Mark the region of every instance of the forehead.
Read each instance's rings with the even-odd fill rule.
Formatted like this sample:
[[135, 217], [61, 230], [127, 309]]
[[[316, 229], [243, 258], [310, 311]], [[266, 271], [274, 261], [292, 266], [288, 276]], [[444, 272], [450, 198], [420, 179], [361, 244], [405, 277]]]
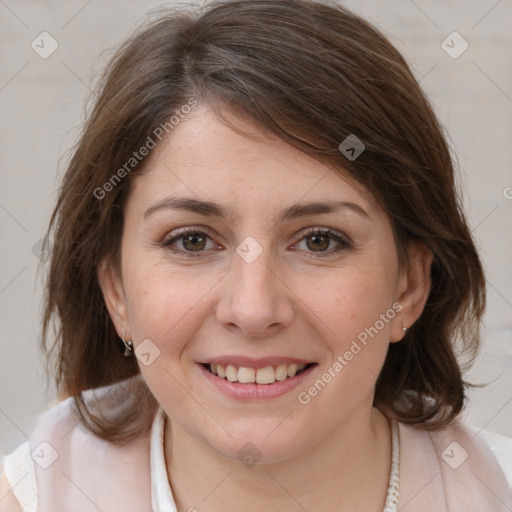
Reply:
[[238, 133], [220, 120], [207, 108], [201, 106], [181, 121], [149, 156], [144, 174], [136, 177], [131, 194], [146, 203], [159, 197], [163, 198], [171, 193], [205, 200], [222, 198], [223, 203], [232, 205], [226, 215], [235, 217], [251, 206], [274, 211], [281, 205], [300, 201], [338, 201], [357, 202], [369, 213], [378, 211], [378, 206], [372, 195], [360, 184], [349, 178], [343, 170], [336, 171], [258, 127], [245, 118], [231, 114], [227, 119], [245, 134]]

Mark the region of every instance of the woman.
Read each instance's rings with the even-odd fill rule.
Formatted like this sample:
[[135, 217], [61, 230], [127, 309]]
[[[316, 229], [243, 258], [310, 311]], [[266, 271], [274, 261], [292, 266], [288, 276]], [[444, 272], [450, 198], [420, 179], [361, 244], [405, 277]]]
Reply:
[[[498, 460], [480, 432], [459, 417], [466, 399], [463, 372], [477, 353], [485, 297], [482, 267], [456, 195], [452, 160], [439, 123], [403, 58], [377, 30], [347, 10], [308, 1], [271, 1], [216, 2], [199, 14], [170, 13], [135, 34], [109, 64], [98, 97], [67, 170], [49, 230], [55, 241], [47, 286], [42, 345], [56, 361], [56, 383], [69, 397], [42, 416], [30, 439], [4, 460], [2, 510], [79, 511], [355, 510], [374, 511], [505, 511], [512, 506], [511, 490], [504, 468], [512, 456], [509, 441], [500, 439], [508, 452]], [[50, 341], [51, 325], [56, 326], [56, 343]]]

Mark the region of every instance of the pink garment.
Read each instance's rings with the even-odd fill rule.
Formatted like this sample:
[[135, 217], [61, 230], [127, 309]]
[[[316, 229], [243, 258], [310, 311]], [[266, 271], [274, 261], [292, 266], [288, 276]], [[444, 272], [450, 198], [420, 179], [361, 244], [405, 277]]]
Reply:
[[[37, 484], [37, 512], [158, 512], [154, 506], [155, 484], [158, 480], [159, 492], [172, 496], [165, 473], [162, 448], [160, 448], [160, 465], [155, 469], [155, 454], [162, 441], [162, 421], [153, 423], [153, 438], [148, 434], [124, 446], [117, 446], [93, 436], [80, 422], [78, 414], [73, 410], [72, 401], [68, 399], [54, 407], [41, 417], [29, 441], [30, 451], [35, 461], [35, 473]], [[503, 512], [512, 511], [512, 492], [503, 471], [486, 442], [478, 435], [479, 431], [462, 420], [457, 420], [451, 427], [439, 432], [427, 432], [399, 423], [400, 452], [400, 495], [397, 510], [405, 512]]]
[[[42, 416], [29, 440], [31, 453], [36, 448], [34, 459], [36, 461], [40, 443], [46, 442], [58, 452], [58, 457], [47, 470], [35, 463], [38, 496], [38, 512], [138, 512], [151, 512], [149, 446], [150, 438], [149, 434], [125, 446], [118, 446], [103, 440], [91, 434], [81, 423], [77, 412], [73, 410], [72, 399], [68, 399], [66, 404], [60, 404]], [[52, 456], [51, 448], [43, 445], [43, 452], [47, 458]]]

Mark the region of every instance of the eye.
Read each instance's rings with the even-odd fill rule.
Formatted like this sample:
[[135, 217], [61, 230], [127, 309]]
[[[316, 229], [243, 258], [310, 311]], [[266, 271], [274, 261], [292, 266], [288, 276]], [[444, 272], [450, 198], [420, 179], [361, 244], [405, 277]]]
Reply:
[[[299, 241], [299, 244], [304, 243], [306, 252], [315, 253], [321, 255], [325, 253], [329, 255], [337, 253], [347, 249], [351, 247], [350, 242], [342, 235], [330, 229], [310, 228]], [[334, 249], [332, 247], [334, 243]]]
[[[200, 229], [187, 227], [181, 230], [175, 231], [173, 237], [164, 241], [162, 245], [168, 248], [172, 251], [188, 257], [200, 257], [205, 250], [214, 249], [220, 247], [214, 243], [208, 232]], [[208, 241], [212, 242], [208, 248]]]
[[[173, 232], [171, 237], [163, 242], [162, 246], [168, 248], [173, 252], [188, 257], [198, 257], [204, 255], [204, 251], [222, 248], [212, 240], [213, 234], [203, 228], [187, 227]], [[301, 239], [295, 245], [305, 244], [305, 248], [300, 249], [306, 252], [317, 254], [314, 257], [334, 254], [350, 248], [351, 244], [345, 236], [330, 229], [312, 228], [303, 234]]]

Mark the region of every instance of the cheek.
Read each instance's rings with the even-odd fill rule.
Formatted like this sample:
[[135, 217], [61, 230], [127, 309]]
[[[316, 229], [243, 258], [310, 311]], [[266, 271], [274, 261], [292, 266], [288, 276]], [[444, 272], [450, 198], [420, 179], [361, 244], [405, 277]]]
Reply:
[[[319, 284], [314, 292], [305, 294], [305, 300], [331, 330], [337, 344], [346, 345], [347, 339], [355, 339], [360, 333], [373, 326], [392, 306], [395, 291], [389, 278], [384, 270], [375, 265], [372, 271], [359, 271], [354, 270], [339, 272], [335, 278], [327, 278]], [[388, 320], [383, 324], [378, 322], [378, 330], [388, 334], [390, 325]]]
[[202, 324], [207, 314], [207, 295], [217, 281], [207, 276], [195, 279], [185, 272], [166, 268], [161, 264], [149, 265], [146, 259], [145, 267], [132, 265], [130, 276], [125, 282], [125, 288], [128, 298], [129, 315], [136, 352], [138, 345], [150, 340], [153, 345], [149, 345], [150, 363], [146, 365], [142, 357], [137, 360], [142, 376], [156, 398], [161, 403], [186, 404], [190, 398], [188, 394], [191, 390], [190, 382], [183, 378], [182, 360], [188, 344]]
[[135, 345], [145, 339], [149, 339], [158, 346], [162, 356], [170, 365], [181, 356], [188, 343], [203, 326], [213, 309], [212, 300], [216, 288], [222, 280], [224, 273], [210, 271], [206, 272], [200, 268], [171, 266], [168, 262], [156, 261], [152, 262], [147, 255], [142, 254], [139, 258], [126, 262], [125, 292], [128, 299], [128, 313]]
[[389, 345], [391, 324], [397, 313], [393, 307], [394, 299], [393, 275], [382, 266], [375, 264], [362, 270], [353, 268], [349, 271], [339, 272], [335, 280], [326, 280], [310, 298], [309, 306], [318, 314], [320, 320], [318, 329], [324, 332], [326, 347], [326, 357], [323, 363], [324, 372], [317, 387], [311, 390], [312, 396], [306, 391], [305, 399], [316, 395], [325, 383], [329, 390], [321, 397], [315, 398], [316, 407], [331, 400], [338, 403], [341, 396], [347, 408], [353, 407], [366, 396], [373, 394], [375, 383], [383, 365]]
[[342, 421], [348, 413], [358, 407], [366, 399], [370, 400], [373, 394], [376, 381], [384, 363], [389, 344], [391, 322], [396, 315], [396, 311], [393, 307], [393, 290], [384, 273], [376, 268], [371, 272], [360, 272], [340, 273], [338, 282], [325, 281], [322, 293], [318, 288], [315, 293], [309, 296], [311, 309], [318, 314], [317, 331], [322, 333], [326, 351], [326, 356], [322, 363], [322, 372], [315, 381], [299, 391], [298, 402], [312, 408], [310, 418], [325, 418], [326, 414], [337, 421]]

